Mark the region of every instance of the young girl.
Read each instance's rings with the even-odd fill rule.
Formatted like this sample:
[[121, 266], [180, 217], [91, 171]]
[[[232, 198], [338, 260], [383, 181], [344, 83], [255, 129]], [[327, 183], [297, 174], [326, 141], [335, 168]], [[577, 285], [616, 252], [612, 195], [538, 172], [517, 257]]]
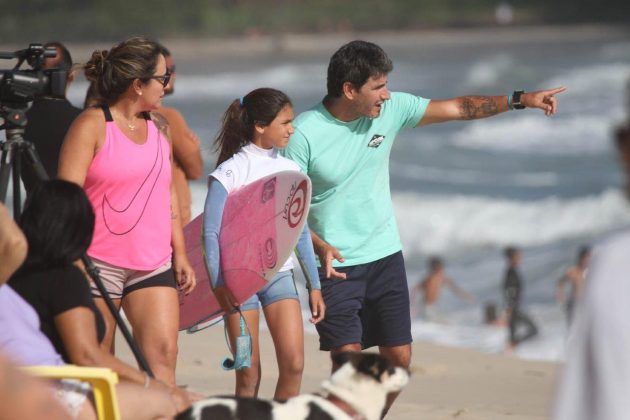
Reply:
[[[216, 170], [209, 176], [209, 189], [205, 204], [204, 237], [208, 265], [211, 270], [211, 280], [215, 295], [226, 312], [225, 321], [233, 348], [235, 348], [235, 339], [240, 333], [240, 315], [234, 308], [240, 307], [251, 333], [252, 341], [252, 354], [251, 367], [236, 370], [236, 396], [257, 397], [261, 374], [259, 354], [259, 305], [262, 306], [266, 321], [273, 339], [279, 368], [279, 376], [274, 396], [278, 400], [285, 400], [299, 393], [304, 362], [303, 335], [303, 325], [297, 290], [294, 282], [292, 257], [288, 260], [272, 280], [254, 296], [245, 302], [238, 302], [224, 285], [221, 275], [218, 239], [223, 210], [228, 193], [270, 174], [285, 170], [300, 170], [295, 163], [278, 155], [278, 148], [286, 147], [294, 130], [292, 124], [294, 116], [292, 105], [286, 94], [274, 89], [263, 88], [252, 91], [240, 99], [234, 100], [224, 115], [222, 127], [215, 142], [220, 152]], [[311, 322], [315, 324], [324, 319], [325, 307], [321, 292], [309, 230], [306, 224], [296, 248], [304, 258], [308, 273], [312, 282], [309, 286], [309, 299], [312, 315]]]

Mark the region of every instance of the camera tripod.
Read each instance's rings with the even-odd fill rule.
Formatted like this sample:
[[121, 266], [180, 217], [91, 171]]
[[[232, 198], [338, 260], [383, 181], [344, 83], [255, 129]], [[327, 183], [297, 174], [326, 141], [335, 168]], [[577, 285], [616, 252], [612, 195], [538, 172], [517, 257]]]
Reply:
[[[27, 121], [26, 116], [23, 110], [10, 110], [4, 117], [5, 123], [0, 129], [6, 129], [6, 141], [0, 145], [1, 154], [0, 171], [0, 202], [5, 203], [6, 199], [10, 175], [12, 175], [13, 197], [13, 211], [15, 220], [19, 220], [21, 213], [21, 190], [20, 181], [22, 173], [22, 158], [25, 154], [26, 162], [31, 166], [39, 180], [49, 180], [48, 175], [37, 155], [34, 145], [23, 137], [24, 131]], [[105, 288], [99, 275], [99, 270], [85, 253], [81, 258], [86, 270], [99, 291], [120, 330], [133, 353], [140, 368], [154, 379], [154, 375], [145, 357], [136, 343]]]

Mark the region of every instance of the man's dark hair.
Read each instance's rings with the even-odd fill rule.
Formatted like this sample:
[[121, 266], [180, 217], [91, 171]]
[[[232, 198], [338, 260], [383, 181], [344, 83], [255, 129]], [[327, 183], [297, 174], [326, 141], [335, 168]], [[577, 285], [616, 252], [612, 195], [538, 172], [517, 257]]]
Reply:
[[591, 247], [588, 245], [583, 245], [579, 248], [578, 252], [578, 256], [577, 261], [580, 262], [588, 255], [589, 255], [591, 251]]
[[517, 247], [513, 246], [509, 246], [504, 249], [504, 255], [509, 259], [513, 258], [519, 251], [519, 250]]
[[429, 266], [432, 271], [444, 266], [443, 260], [439, 257], [437, 256], [433, 256], [431, 257], [430, 257], [428, 262]]
[[57, 56], [46, 63], [46, 68], [57, 68], [65, 70], [70, 71], [73, 65], [72, 57], [69, 51], [61, 42], [55, 41], [47, 42], [43, 47], [48, 48], [54, 47], [57, 51]]
[[375, 44], [360, 40], [356, 40], [344, 45], [335, 52], [330, 60], [327, 77], [327, 85], [328, 97], [338, 98], [342, 95], [343, 89], [343, 84], [347, 82], [351, 83], [355, 88], [360, 89], [370, 77], [377, 77], [388, 74], [393, 68], [393, 64], [381, 47]]

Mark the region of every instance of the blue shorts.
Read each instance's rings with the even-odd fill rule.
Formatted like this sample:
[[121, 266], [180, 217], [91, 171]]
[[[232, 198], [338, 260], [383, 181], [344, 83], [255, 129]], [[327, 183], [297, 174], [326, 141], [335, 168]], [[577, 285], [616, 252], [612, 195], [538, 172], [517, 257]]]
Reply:
[[320, 338], [320, 350], [330, 350], [349, 344], [361, 344], [363, 349], [375, 346], [392, 347], [412, 343], [409, 297], [405, 267], [402, 251], [369, 263], [352, 266], [335, 268], [340, 272], [346, 273], [347, 279], [325, 279], [325, 273], [320, 267], [319, 271], [323, 297], [326, 304], [326, 318], [316, 325]]
[[292, 270], [278, 272], [272, 279], [269, 284], [264, 287], [240, 306], [241, 311], [250, 310], [257, 310], [260, 306], [265, 307], [280, 300], [287, 299], [292, 299], [299, 300], [297, 289], [295, 284]]

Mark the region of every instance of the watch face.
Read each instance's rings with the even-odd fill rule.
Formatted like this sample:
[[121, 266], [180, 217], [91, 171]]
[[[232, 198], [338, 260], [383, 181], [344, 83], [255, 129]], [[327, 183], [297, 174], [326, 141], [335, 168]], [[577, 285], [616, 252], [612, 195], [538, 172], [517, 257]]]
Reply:
[[522, 90], [517, 90], [519, 91], [514, 91], [513, 96], [512, 104], [515, 109], [523, 109], [526, 107], [521, 104], [521, 95], [525, 92]]

